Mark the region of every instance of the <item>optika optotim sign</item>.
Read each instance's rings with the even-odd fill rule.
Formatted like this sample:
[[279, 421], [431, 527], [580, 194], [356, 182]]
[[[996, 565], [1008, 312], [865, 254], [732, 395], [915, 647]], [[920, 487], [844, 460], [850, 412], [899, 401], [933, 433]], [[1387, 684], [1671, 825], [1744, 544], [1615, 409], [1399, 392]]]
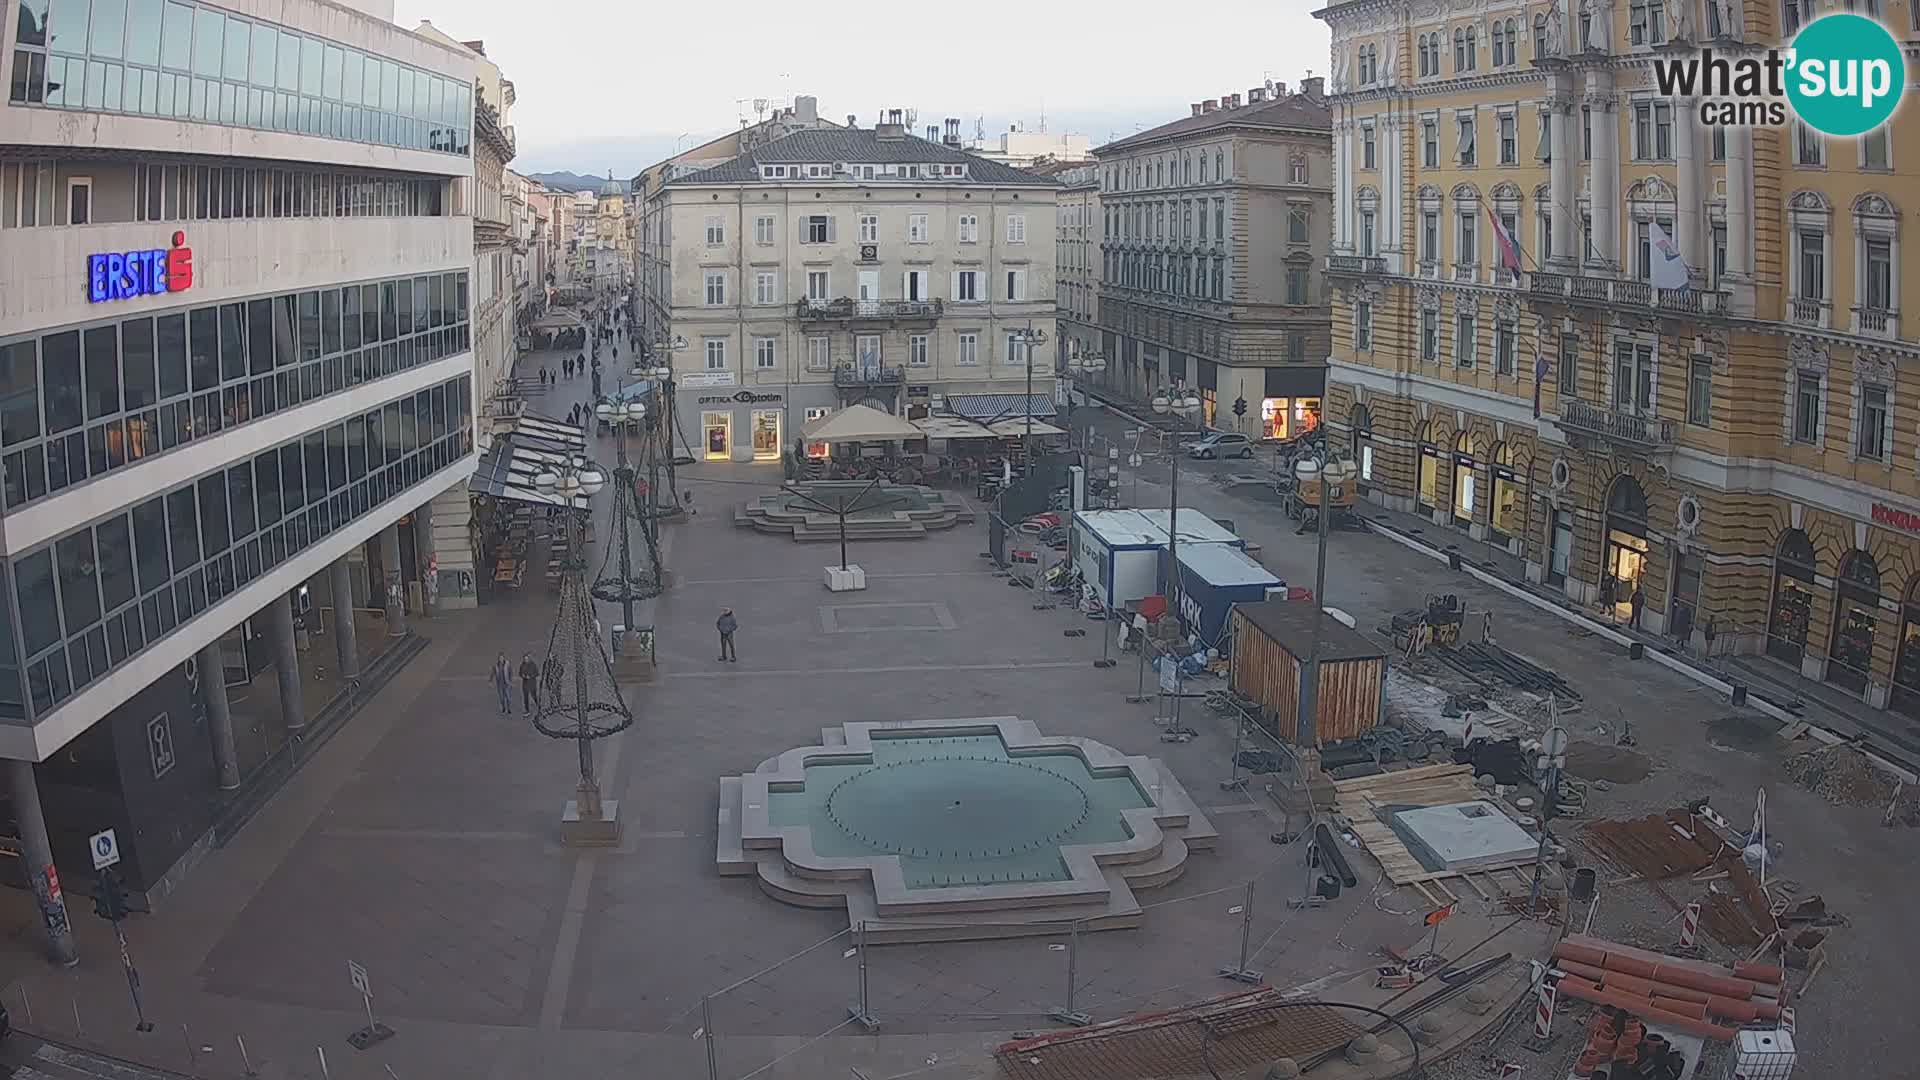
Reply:
[[88, 299], [95, 303], [182, 292], [193, 285], [192, 249], [186, 245], [184, 232], [174, 232], [170, 248], [98, 254], [88, 256]]
[[1892, 117], [1907, 81], [1904, 54], [1894, 36], [1878, 22], [1857, 14], [1832, 14], [1809, 23], [1794, 38], [1789, 48], [1735, 57], [1716, 55], [1710, 47], [1695, 55], [1662, 55], [1653, 57], [1655, 85], [1660, 95], [1697, 100], [1701, 123], [1713, 126], [1784, 126], [1790, 113], [1816, 132], [1835, 137], [1851, 137], [1875, 131]]

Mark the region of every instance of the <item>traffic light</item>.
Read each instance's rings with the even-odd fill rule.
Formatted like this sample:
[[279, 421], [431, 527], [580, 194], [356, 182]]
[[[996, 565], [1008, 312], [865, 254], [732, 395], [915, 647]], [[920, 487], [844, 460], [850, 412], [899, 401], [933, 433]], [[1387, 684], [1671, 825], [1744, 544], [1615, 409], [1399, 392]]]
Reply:
[[98, 917], [112, 921], [118, 921], [128, 914], [128, 906], [117, 875], [109, 868], [100, 872], [98, 880], [98, 887], [93, 898], [94, 902], [94, 912]]
[[1248, 410], [1248, 404], [1245, 398], [1243, 397], [1237, 397], [1232, 406], [1232, 411], [1236, 417], [1244, 417]]

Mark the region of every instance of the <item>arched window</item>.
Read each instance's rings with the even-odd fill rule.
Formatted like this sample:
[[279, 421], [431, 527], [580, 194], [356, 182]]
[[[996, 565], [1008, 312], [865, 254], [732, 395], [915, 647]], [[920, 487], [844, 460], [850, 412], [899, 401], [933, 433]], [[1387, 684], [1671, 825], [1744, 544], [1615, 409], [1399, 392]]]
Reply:
[[1502, 66], [1504, 62], [1505, 42], [1505, 32], [1501, 21], [1495, 20], [1491, 27], [1491, 64], [1496, 68]]
[[1866, 551], [1855, 549], [1843, 557], [1836, 583], [1836, 601], [1833, 635], [1826, 675], [1827, 681], [1860, 692], [1865, 691], [1874, 663], [1873, 655], [1879, 612], [1880, 573], [1873, 557]]
[[1547, 45], [1547, 34], [1548, 20], [1546, 14], [1543, 12], [1535, 16], [1533, 26], [1533, 58], [1537, 60], [1546, 58], [1548, 54]]
[[1423, 34], [1418, 37], [1416, 42], [1417, 52], [1416, 70], [1419, 77], [1426, 77], [1431, 73], [1428, 64], [1428, 37]]
[[1454, 32], [1454, 72], [1462, 72], [1467, 70], [1467, 41], [1465, 28], [1456, 28]]
[[1519, 23], [1514, 18], [1508, 18], [1505, 23], [1507, 46], [1506, 62], [1510, 65], [1517, 63], [1517, 51]]
[[1363, 482], [1371, 482], [1373, 473], [1372, 420], [1369, 410], [1362, 404], [1355, 404], [1350, 411], [1349, 419], [1351, 455], [1358, 468], [1359, 479]]
[[1420, 430], [1418, 449], [1416, 503], [1421, 513], [1430, 515], [1437, 506], [1438, 493], [1442, 488], [1439, 480], [1441, 460], [1444, 452], [1432, 441], [1437, 437], [1435, 423], [1430, 420]]
[[1467, 70], [1477, 70], [1477, 27], [1469, 26], [1466, 30], [1466, 48]]

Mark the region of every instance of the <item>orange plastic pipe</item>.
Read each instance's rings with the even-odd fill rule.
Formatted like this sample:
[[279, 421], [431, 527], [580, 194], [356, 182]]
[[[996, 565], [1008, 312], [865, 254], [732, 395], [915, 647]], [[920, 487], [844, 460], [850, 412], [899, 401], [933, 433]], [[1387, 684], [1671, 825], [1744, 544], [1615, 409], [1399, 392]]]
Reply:
[[1619, 972], [1645, 979], [1652, 979], [1658, 969], [1658, 964], [1635, 957], [1611, 952], [1606, 955], [1603, 968], [1610, 972]]
[[1784, 973], [1780, 967], [1776, 965], [1744, 961], [1736, 961], [1733, 966], [1733, 973], [1735, 977], [1747, 979], [1760, 983], [1779, 984], [1784, 981]]
[[1748, 1000], [1754, 996], [1755, 985], [1751, 981], [1703, 973], [1690, 968], [1664, 964], [1655, 966], [1655, 970], [1648, 976], [1659, 982], [1664, 982], [1738, 1000]]
[[1599, 967], [1584, 963], [1561, 959], [1556, 962], [1556, 966], [1561, 970], [1599, 984], [1603, 981], [1606, 973]]
[[1556, 959], [1575, 962], [1597, 968], [1603, 967], [1607, 954], [1605, 950], [1580, 945], [1570, 944], [1564, 941], [1555, 945], [1551, 955]]
[[1578, 977], [1566, 977], [1559, 980], [1558, 991], [1574, 998], [1595, 1004], [1612, 1005], [1667, 1028], [1724, 1042], [1732, 1042], [1736, 1035], [1734, 1030], [1655, 1007], [1651, 1001], [1601, 989]]
[[1655, 1007], [1703, 1021], [1707, 1019], [1709, 1008], [1707, 1003], [1683, 1001], [1656, 995], [1651, 1000]]

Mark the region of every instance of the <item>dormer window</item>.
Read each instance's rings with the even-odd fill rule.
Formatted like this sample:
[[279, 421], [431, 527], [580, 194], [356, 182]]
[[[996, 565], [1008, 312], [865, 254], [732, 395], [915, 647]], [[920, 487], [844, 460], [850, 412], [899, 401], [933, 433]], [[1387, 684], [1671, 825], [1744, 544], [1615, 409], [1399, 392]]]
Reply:
[[820, 179], [832, 177], [832, 166], [824, 164], [811, 164], [806, 166], [806, 177]]
[[763, 178], [770, 179], [783, 179], [789, 176], [789, 167], [785, 165], [762, 165]]

